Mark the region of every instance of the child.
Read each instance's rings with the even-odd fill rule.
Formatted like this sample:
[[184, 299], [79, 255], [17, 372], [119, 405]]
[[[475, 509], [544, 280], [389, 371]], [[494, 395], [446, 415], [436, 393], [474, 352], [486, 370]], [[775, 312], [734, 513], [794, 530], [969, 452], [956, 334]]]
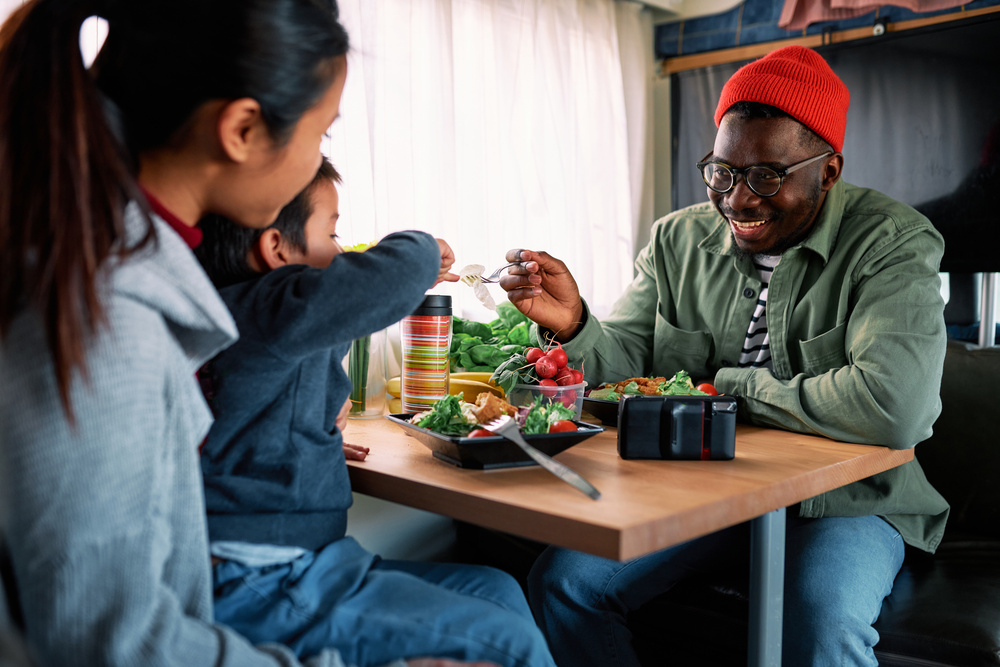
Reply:
[[391, 234], [363, 253], [342, 253], [336, 239], [337, 208], [336, 173], [326, 161], [311, 184], [282, 211], [273, 225], [260, 231], [242, 229], [219, 217], [204, 221], [200, 258], [236, 319], [241, 340], [213, 360], [210, 372], [216, 420], [204, 445], [202, 457], [214, 574], [216, 619], [258, 641], [277, 641], [292, 647], [301, 657], [330, 646], [358, 665], [373, 665], [393, 658], [429, 655], [531, 667], [554, 664], [516, 580], [501, 571], [477, 566], [383, 561], [345, 535], [347, 511], [352, 499], [338, 417], [352, 386], [340, 363], [354, 339], [389, 326], [418, 308], [426, 290], [441, 280], [458, 280], [448, 270], [455, 260], [447, 243], [415, 231]]

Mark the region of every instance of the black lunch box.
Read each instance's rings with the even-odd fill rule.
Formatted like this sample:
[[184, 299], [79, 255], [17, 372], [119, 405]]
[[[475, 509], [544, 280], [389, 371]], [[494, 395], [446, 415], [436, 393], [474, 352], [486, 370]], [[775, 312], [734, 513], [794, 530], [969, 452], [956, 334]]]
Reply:
[[624, 459], [697, 460], [732, 460], [735, 455], [735, 430], [737, 407], [736, 399], [728, 396], [702, 396], [624, 395], [618, 405], [617, 443], [619, 455]]

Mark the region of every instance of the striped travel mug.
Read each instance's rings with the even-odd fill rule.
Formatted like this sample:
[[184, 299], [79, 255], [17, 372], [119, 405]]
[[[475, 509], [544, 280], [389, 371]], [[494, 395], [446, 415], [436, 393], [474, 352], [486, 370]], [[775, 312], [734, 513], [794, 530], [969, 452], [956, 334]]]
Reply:
[[449, 355], [451, 343], [451, 328], [452, 312], [451, 295], [427, 295], [419, 308], [401, 321], [402, 368], [401, 377], [401, 399], [403, 413], [414, 413], [426, 411], [436, 402], [449, 394]]

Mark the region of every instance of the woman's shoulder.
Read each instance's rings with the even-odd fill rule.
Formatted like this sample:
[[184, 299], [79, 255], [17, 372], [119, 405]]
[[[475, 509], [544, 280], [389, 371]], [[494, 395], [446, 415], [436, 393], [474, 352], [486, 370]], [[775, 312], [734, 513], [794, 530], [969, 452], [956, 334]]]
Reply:
[[[102, 295], [110, 307], [114, 308], [115, 325], [124, 328], [138, 326], [148, 329], [151, 335], [158, 331], [177, 339], [192, 358], [209, 358], [220, 349], [232, 343], [237, 337], [236, 327], [227, 308], [188, 246], [170, 226], [154, 215], [149, 218], [155, 236], [124, 259], [108, 266]], [[146, 222], [141, 212], [133, 203], [129, 209], [126, 222], [133, 231]]]

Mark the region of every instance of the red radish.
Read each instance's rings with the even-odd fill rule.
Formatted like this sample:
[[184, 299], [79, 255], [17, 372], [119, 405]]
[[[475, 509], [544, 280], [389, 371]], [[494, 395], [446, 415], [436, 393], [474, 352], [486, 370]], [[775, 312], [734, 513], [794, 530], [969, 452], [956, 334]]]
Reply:
[[525, 357], [527, 362], [532, 364], [538, 361], [545, 353], [542, 349], [535, 347], [529, 347], [525, 352]]
[[568, 362], [568, 356], [564, 350], [560, 347], [549, 351], [545, 356], [550, 359], [555, 363], [557, 368], [565, 368]]
[[552, 398], [556, 395], [557, 391], [556, 387], [558, 386], [556, 381], [549, 378], [539, 380], [539, 386], [543, 388], [539, 391], [542, 395], [548, 398]]
[[566, 368], [560, 368], [555, 376], [555, 380], [558, 385], [563, 386], [575, 384], [574, 377], [572, 369]]
[[576, 390], [571, 389], [562, 392], [559, 399], [566, 408], [574, 409], [576, 404], [577, 394]]
[[582, 371], [574, 369], [569, 369], [570, 373], [572, 374], [573, 378], [572, 382], [569, 384], [581, 384], [584, 380], [584, 374]]
[[540, 378], [552, 378], [558, 370], [558, 368], [555, 363], [547, 356], [543, 356], [535, 362], [535, 371]]

